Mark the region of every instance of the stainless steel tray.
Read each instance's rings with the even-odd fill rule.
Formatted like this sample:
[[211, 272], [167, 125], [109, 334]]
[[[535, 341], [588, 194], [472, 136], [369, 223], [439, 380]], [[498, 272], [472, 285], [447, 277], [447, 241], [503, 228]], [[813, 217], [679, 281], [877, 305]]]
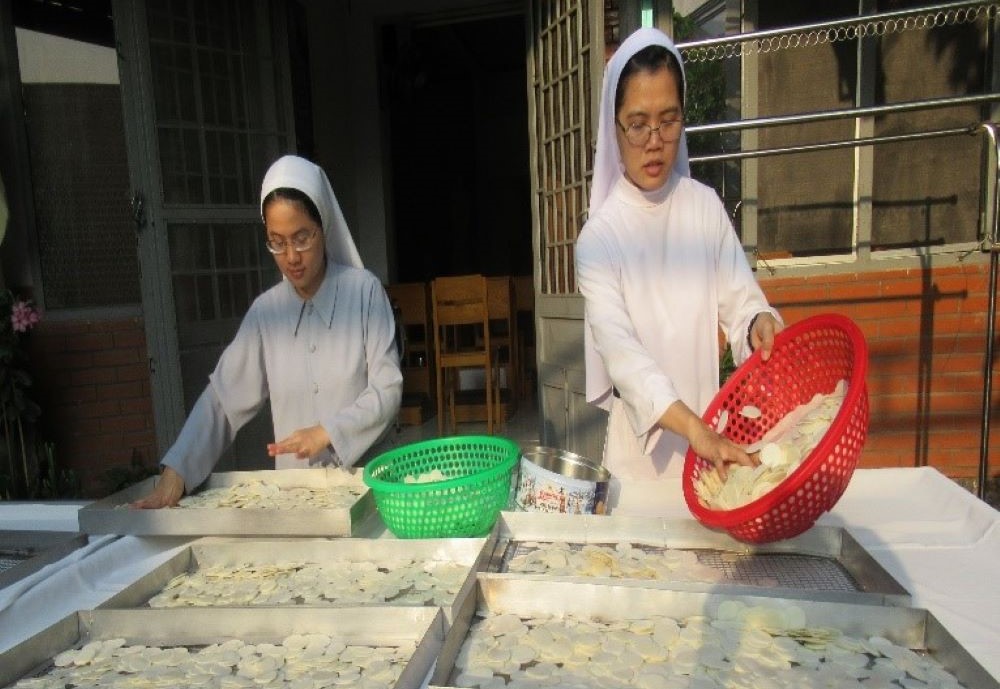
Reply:
[[130, 509], [127, 504], [152, 492], [156, 478], [151, 478], [82, 508], [78, 512], [81, 531], [91, 534], [205, 536], [354, 536], [366, 520], [376, 513], [374, 498], [363, 482], [361, 472], [329, 468], [312, 469], [229, 472], [212, 474], [198, 490], [232, 486], [254, 481], [264, 481], [285, 488], [325, 488], [343, 485], [353, 485], [365, 491], [350, 508], [332, 509], [308, 508], [295, 509], [229, 508], [180, 508], [153, 510]]
[[868, 638], [880, 636], [917, 652], [929, 654], [969, 689], [1000, 689], [1000, 685], [965, 648], [960, 645], [932, 614], [925, 610], [901, 606], [883, 606], [848, 603], [784, 599], [775, 597], [643, 588], [615, 585], [504, 578], [479, 578], [474, 610], [470, 610], [474, 599], [469, 599], [462, 614], [448, 632], [431, 683], [435, 685], [450, 685], [456, 660], [476, 614], [494, 614], [515, 613], [523, 618], [566, 615], [610, 621], [648, 618], [662, 614], [678, 620], [700, 616], [714, 617], [723, 601], [739, 601], [749, 606], [796, 607], [804, 612], [807, 626], [829, 628], [854, 636]]
[[[230, 539], [207, 537], [194, 542], [170, 559], [144, 575], [102, 604], [100, 608], [148, 608], [148, 601], [162, 590], [174, 577], [203, 568], [218, 566], [233, 567], [248, 564], [260, 565], [290, 563], [340, 564], [349, 563], [373, 564], [385, 567], [404, 558], [427, 562], [447, 562], [464, 566], [467, 570], [464, 582], [450, 603], [442, 607], [449, 625], [467, 597], [474, 594], [477, 572], [483, 569], [492, 551], [492, 538], [408, 540], [337, 539], [333, 540], [311, 539]], [[300, 605], [293, 602], [280, 607], [349, 607], [332, 601], [327, 604]], [[378, 605], [394, 606], [391, 600]], [[232, 605], [237, 608], [254, 606]]]
[[6, 530], [0, 532], [0, 588], [3, 588], [32, 574], [46, 566], [62, 558], [88, 542], [85, 534], [74, 532]]
[[395, 686], [399, 689], [414, 689], [421, 686], [429, 675], [439, 654], [444, 636], [443, 616], [440, 610], [431, 608], [295, 609], [272, 609], [94, 610], [74, 613], [0, 655], [0, 687], [51, 669], [51, 659], [64, 650], [79, 647], [90, 641], [123, 638], [127, 643], [161, 647], [180, 646], [196, 647], [236, 639], [249, 643], [278, 643], [291, 634], [323, 633], [352, 645], [384, 646], [416, 643], [416, 649]]
[[[548, 579], [694, 591], [716, 591], [723, 587], [729, 593], [890, 605], [910, 605], [910, 595], [848, 532], [840, 528], [816, 526], [796, 538], [763, 545], [752, 545], [733, 539], [726, 534], [708, 529], [694, 520], [654, 518], [503, 512], [494, 530], [496, 543], [486, 576]], [[513, 555], [554, 541], [577, 545], [630, 543], [648, 551], [679, 550], [693, 551], [701, 566], [715, 570], [721, 579], [714, 581], [627, 579], [516, 573], [507, 573], [507, 564]]]

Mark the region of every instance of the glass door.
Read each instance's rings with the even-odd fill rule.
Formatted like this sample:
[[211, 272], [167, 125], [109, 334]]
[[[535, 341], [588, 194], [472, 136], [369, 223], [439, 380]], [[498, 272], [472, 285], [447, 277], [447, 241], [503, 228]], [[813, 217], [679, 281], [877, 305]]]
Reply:
[[[281, 278], [264, 244], [258, 206], [260, 183], [268, 164], [294, 147], [283, 2], [279, 0], [115, 0], [114, 13], [119, 46], [132, 196], [132, 211], [139, 238], [142, 300], [149, 351], [159, 453], [167, 450], [253, 299]], [[270, 410], [266, 408], [241, 433], [216, 470], [265, 468], [273, 465], [264, 448], [272, 438]]]

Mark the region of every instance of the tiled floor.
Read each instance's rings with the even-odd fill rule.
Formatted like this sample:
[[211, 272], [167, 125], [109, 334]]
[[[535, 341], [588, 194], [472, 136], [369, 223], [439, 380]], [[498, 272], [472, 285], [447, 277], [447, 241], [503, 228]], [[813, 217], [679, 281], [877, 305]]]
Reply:
[[[522, 448], [540, 444], [540, 425], [536, 401], [534, 397], [518, 401], [516, 412], [494, 434], [510, 438]], [[421, 425], [401, 426], [394, 441], [398, 446], [438, 437], [437, 418], [434, 414]], [[458, 424], [454, 435], [486, 435], [486, 422], [467, 422]], [[445, 423], [445, 434], [450, 435], [448, 424]]]

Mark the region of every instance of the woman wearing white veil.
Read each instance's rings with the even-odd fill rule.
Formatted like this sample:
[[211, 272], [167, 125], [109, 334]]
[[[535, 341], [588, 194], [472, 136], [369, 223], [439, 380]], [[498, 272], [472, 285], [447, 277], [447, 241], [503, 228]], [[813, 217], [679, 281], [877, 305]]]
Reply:
[[718, 390], [719, 328], [727, 336], [737, 361], [744, 361], [756, 347], [767, 357], [782, 323], [758, 287], [724, 208], [714, 191], [690, 178], [683, 118], [685, 83], [680, 53], [666, 35], [655, 29], [639, 29], [624, 41], [607, 64], [602, 92], [589, 217], [577, 241], [575, 256], [578, 285], [585, 299], [586, 399], [610, 412], [603, 464], [612, 474], [608, 506], [622, 513], [630, 511], [620, 495], [622, 480], [664, 489], [651, 481], [672, 478], [678, 483], [687, 446], [714, 462], [723, 475], [727, 463], [751, 464], [748, 454], [709, 428], [699, 417]]
[[237, 433], [270, 399], [275, 441], [266, 448], [280, 469], [328, 465], [352, 466], [381, 438], [397, 416], [403, 383], [395, 341], [395, 322], [391, 305], [379, 280], [364, 268], [324, 170], [297, 156], [283, 156], [265, 174], [261, 192], [261, 213], [266, 233], [265, 241], [284, 278], [253, 301], [232, 343], [227, 346], [173, 446], [160, 462], [164, 472], [152, 493], [133, 504], [137, 507], [156, 508], [176, 504], [182, 495], [202, 483]]

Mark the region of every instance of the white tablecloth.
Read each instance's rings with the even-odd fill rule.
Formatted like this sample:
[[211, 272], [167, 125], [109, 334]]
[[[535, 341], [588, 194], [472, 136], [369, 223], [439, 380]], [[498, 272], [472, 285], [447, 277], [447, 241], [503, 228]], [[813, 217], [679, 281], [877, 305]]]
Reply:
[[[929, 610], [994, 677], [1000, 679], [1000, 514], [932, 468], [858, 470], [837, 506], [819, 520], [821, 524], [846, 528], [912, 595], [913, 606]], [[169, 538], [93, 537], [86, 547], [0, 591], [0, 651], [6, 650], [76, 610], [95, 607], [182, 549], [189, 539]], [[645, 483], [622, 486], [622, 496], [631, 507], [617, 513], [690, 518], [679, 488]], [[11, 507], [0, 505], [0, 529], [24, 529], [28, 523], [45, 524], [39, 528], [76, 531], [75, 507], [24, 504]]]

